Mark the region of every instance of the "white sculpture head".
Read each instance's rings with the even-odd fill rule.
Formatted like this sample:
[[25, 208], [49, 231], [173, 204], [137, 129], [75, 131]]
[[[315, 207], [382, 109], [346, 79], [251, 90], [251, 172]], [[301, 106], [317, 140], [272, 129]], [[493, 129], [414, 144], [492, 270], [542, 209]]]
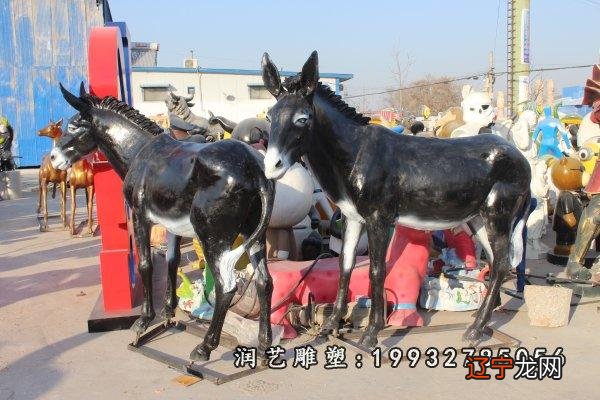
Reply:
[[486, 93], [474, 91], [470, 85], [464, 85], [462, 89], [462, 98], [461, 107], [463, 111], [463, 120], [467, 123], [480, 123], [482, 127], [491, 124], [495, 117], [495, 110], [492, 104], [492, 100]]

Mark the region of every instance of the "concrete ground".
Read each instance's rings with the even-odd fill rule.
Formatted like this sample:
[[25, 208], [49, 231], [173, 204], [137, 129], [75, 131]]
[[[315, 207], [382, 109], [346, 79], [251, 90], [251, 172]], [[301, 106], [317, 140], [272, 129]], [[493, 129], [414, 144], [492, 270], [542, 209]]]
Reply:
[[[596, 342], [600, 326], [599, 306], [593, 303], [573, 307], [569, 325], [561, 328], [530, 327], [526, 311], [495, 311], [492, 317], [492, 325], [517, 338], [529, 349], [545, 347], [551, 350], [563, 346], [566, 359], [562, 380], [514, 380], [511, 370], [504, 381], [481, 381], [465, 380], [466, 371], [459, 356], [457, 369], [427, 368], [423, 360], [414, 368], [409, 368], [405, 359], [397, 369], [387, 364], [376, 370], [367, 358], [361, 370], [355, 367], [353, 354], [348, 350], [349, 369], [343, 370], [327, 370], [323, 368], [325, 345], [317, 345], [319, 365], [308, 370], [297, 368], [264, 371], [221, 386], [200, 382], [187, 387], [173, 381], [182, 374], [126, 349], [132, 338], [131, 331], [88, 334], [86, 322], [100, 291], [98, 265], [99, 237], [72, 238], [53, 221], [53, 231], [44, 233], [38, 231], [35, 213], [37, 194], [27, 189], [24, 199], [0, 201], [0, 400], [19, 399], [196, 399], [200, 398], [321, 399], [337, 398], [358, 399], [414, 397], [421, 398], [512, 398], [527, 396], [547, 399], [570, 398], [585, 399], [598, 398], [595, 382], [600, 371], [600, 347]], [[410, 335], [398, 340], [385, 340], [385, 345], [392, 344], [406, 350], [413, 345], [421, 348], [459, 346], [461, 331]], [[421, 311], [429, 325], [472, 321], [472, 313], [429, 312]], [[186, 356], [198, 341], [189, 335], [177, 334], [168, 337], [167, 351]], [[560, 271], [542, 262], [532, 262], [529, 266], [532, 272]], [[231, 356], [213, 364], [230, 365]], [[31, 182], [33, 172], [25, 172], [25, 182]], [[51, 200], [52, 210], [56, 213], [58, 200]], [[310, 339], [302, 336], [294, 345]]]

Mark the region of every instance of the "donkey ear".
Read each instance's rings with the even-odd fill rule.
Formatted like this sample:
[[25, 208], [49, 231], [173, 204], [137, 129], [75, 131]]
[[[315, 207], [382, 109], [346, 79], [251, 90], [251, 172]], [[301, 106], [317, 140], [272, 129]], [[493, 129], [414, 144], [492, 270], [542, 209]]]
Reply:
[[55, 124], [55, 125], [60, 126], [62, 126], [63, 120], [63, 118], [59, 119]]
[[262, 72], [263, 82], [268, 91], [276, 98], [280, 96], [283, 90], [279, 73], [276, 66], [270, 59], [268, 53], [265, 52], [263, 55], [261, 64], [262, 68]]
[[319, 79], [318, 62], [318, 55], [317, 51], [313, 51], [304, 65], [301, 72], [301, 81], [302, 85], [306, 90], [306, 94], [309, 95], [315, 90]]
[[81, 112], [86, 111], [88, 107], [86, 103], [78, 97], [73, 94], [63, 87], [62, 83], [59, 83], [60, 87], [60, 89], [64, 98], [72, 107]]
[[87, 94], [83, 80], [80, 84], [80, 92], [79, 96], [82, 97], [83, 97]]

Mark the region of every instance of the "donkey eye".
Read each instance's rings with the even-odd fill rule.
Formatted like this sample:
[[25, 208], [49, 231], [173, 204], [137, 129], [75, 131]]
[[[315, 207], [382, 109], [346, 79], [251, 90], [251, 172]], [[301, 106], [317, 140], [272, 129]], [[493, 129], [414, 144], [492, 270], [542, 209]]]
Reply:
[[307, 118], [302, 117], [297, 119], [296, 118], [295, 124], [297, 125], [301, 125], [301, 126], [306, 124], [307, 120]]

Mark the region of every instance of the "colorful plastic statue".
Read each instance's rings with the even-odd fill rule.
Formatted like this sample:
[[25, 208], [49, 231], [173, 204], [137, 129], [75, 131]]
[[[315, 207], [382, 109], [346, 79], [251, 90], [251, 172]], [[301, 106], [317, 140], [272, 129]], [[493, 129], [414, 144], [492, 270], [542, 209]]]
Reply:
[[[584, 208], [577, 231], [577, 236], [569, 257], [566, 272], [570, 277], [578, 279], [591, 279], [600, 283], [600, 260], [596, 260], [591, 269], [584, 268], [584, 260], [592, 242], [600, 232], [600, 167], [597, 161], [593, 172], [583, 191], [591, 198], [588, 205]], [[578, 143], [582, 142], [582, 137], [588, 140], [596, 138], [595, 130], [600, 126], [600, 68], [595, 64], [592, 79], [587, 79], [582, 105], [592, 106], [592, 110], [583, 120], [578, 133]], [[588, 124], [584, 124], [587, 118]]]
[[571, 157], [564, 157], [561, 160], [554, 162], [551, 168], [551, 175], [553, 183], [560, 191], [555, 208], [553, 218], [553, 229], [556, 233], [556, 244], [554, 248], [554, 254], [558, 255], [567, 256], [571, 253], [571, 248], [575, 242], [578, 225], [584, 207], [587, 202], [587, 198], [582, 191], [583, 187], [582, 181], [584, 169], [583, 165], [578, 159]]
[[339, 264], [341, 276], [332, 314], [322, 328], [324, 333], [338, 328], [340, 319], [346, 313], [348, 288], [355, 261], [355, 248], [364, 228], [368, 232], [372, 306], [367, 327], [361, 339], [363, 345], [370, 347], [377, 345], [377, 334], [384, 326], [384, 287], [386, 267], [386, 253], [390, 238], [389, 227], [396, 223], [415, 229], [428, 230], [446, 229], [469, 222], [492, 260], [494, 272], [488, 293], [473, 323], [464, 335], [466, 341], [476, 342], [480, 339], [498, 301], [500, 287], [511, 266], [515, 267], [520, 263], [524, 248], [523, 233], [529, 208], [531, 174], [528, 162], [518, 150], [496, 135], [482, 135], [454, 140], [390, 134], [387, 128], [368, 124], [368, 118], [359, 114], [326, 86], [319, 83], [318, 56], [313, 52], [299, 74], [288, 78], [282, 83], [277, 68], [265, 53], [262, 61], [263, 83], [277, 101], [268, 113], [271, 123], [271, 133], [265, 161], [265, 175], [271, 179], [278, 179], [303, 156], [326, 193], [341, 209], [346, 218], [343, 246]]
[[474, 91], [470, 85], [464, 85], [462, 89], [462, 95], [463, 99], [461, 103], [462, 117], [464, 125], [458, 127], [451, 132], [451, 137], [464, 137], [478, 135], [482, 129], [490, 126], [493, 122], [495, 118], [495, 110], [490, 97], [487, 93], [483, 92]]
[[572, 149], [568, 131], [563, 126], [559, 119], [552, 116], [552, 109], [549, 105], [544, 108], [544, 118], [539, 121], [535, 129], [532, 137], [535, 142], [539, 142], [538, 151], [538, 157], [540, 158], [550, 156], [560, 159], [560, 158], [564, 157], [562, 146], [566, 147], [566, 149]]
[[[177, 304], [176, 290], [177, 270], [180, 259], [180, 246], [182, 237], [198, 237], [203, 249], [207, 264], [215, 278], [216, 299], [213, 317], [203, 342], [190, 353], [191, 360], [207, 360], [218, 345], [225, 315], [236, 291], [235, 264], [244, 252], [248, 252], [256, 274], [260, 312], [259, 353], [263, 356], [272, 339], [270, 319], [272, 282], [266, 267], [265, 236], [273, 205], [274, 184], [264, 176], [262, 161], [254, 149], [238, 141], [226, 140], [213, 143], [194, 143], [178, 141], [165, 134], [162, 128], [125, 103], [110, 96], [102, 99], [87, 93], [82, 83], [78, 97], [61, 86], [61, 90], [68, 103], [79, 112], [70, 119], [68, 131], [58, 142], [51, 152], [51, 159], [54, 167], [62, 170], [96, 149], [100, 149], [123, 181], [124, 196], [131, 210], [144, 297], [140, 317], [132, 326], [138, 339], [155, 317], [152, 296], [153, 265], [150, 248], [150, 228], [153, 223], [161, 224], [170, 231], [166, 258], [168, 267], [165, 315], [167, 321], [174, 317]], [[241, 233], [245, 238], [244, 244], [231, 251], [231, 243]]]

